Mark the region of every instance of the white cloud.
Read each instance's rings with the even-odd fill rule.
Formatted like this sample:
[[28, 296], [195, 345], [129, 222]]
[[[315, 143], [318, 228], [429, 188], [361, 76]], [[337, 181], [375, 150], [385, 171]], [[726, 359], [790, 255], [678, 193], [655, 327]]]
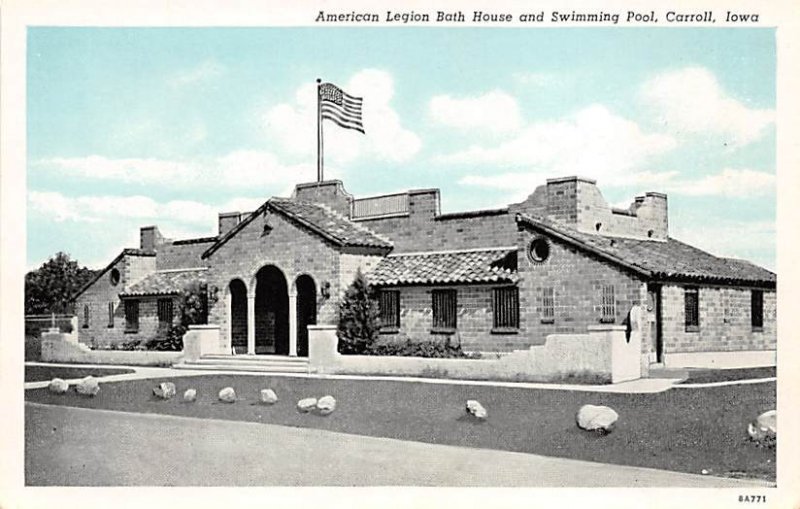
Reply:
[[124, 183], [153, 184], [185, 189], [194, 189], [211, 187], [238, 190], [249, 190], [260, 187], [267, 193], [271, 191], [286, 194], [296, 183], [314, 181], [316, 171], [314, 164], [303, 164], [287, 165], [280, 162], [275, 155], [265, 151], [238, 150], [217, 158], [201, 161], [167, 160], [148, 158], [138, 158], [116, 159], [95, 155], [73, 158], [52, 158], [33, 161], [32, 170], [80, 178], [115, 181]]
[[543, 177], [572, 174], [601, 179], [606, 182], [625, 176], [651, 158], [670, 150], [677, 145], [671, 136], [644, 133], [636, 123], [614, 114], [602, 105], [594, 104], [560, 121], [532, 123], [510, 140], [491, 146], [474, 145], [466, 150], [437, 157], [439, 163], [524, 169], [526, 173], [534, 172]]
[[[421, 140], [416, 134], [403, 126], [397, 113], [391, 104], [394, 93], [394, 84], [391, 74], [381, 70], [367, 69], [357, 73], [345, 84], [338, 84], [349, 94], [363, 98], [363, 124], [367, 135], [355, 131], [343, 129], [330, 122], [323, 123], [325, 158], [339, 164], [348, 163], [359, 158], [372, 158], [379, 161], [401, 162], [411, 159], [421, 149]], [[316, 84], [306, 84], [297, 89], [294, 101], [273, 106], [263, 114], [262, 120], [268, 136], [278, 141], [281, 148], [292, 155], [308, 156], [316, 154], [317, 105]]]
[[467, 97], [455, 98], [448, 95], [441, 95], [433, 97], [429, 103], [429, 112], [433, 120], [443, 125], [463, 130], [477, 130], [481, 132], [487, 131], [497, 133], [518, 131], [523, 124], [523, 120], [516, 99], [503, 91], [495, 90], [476, 97]]
[[721, 172], [694, 180], [687, 180], [667, 183], [664, 191], [693, 196], [722, 196], [735, 198], [756, 197], [770, 194], [775, 192], [776, 180], [774, 174], [748, 169], [735, 169], [725, 168]]
[[666, 72], [655, 77], [643, 85], [641, 92], [642, 100], [654, 110], [659, 122], [674, 134], [685, 134], [720, 135], [730, 146], [742, 146], [758, 139], [774, 121], [774, 110], [752, 108], [732, 97], [722, 88], [713, 73], [703, 67], [691, 67], [679, 70]]
[[201, 63], [194, 67], [176, 72], [167, 79], [168, 84], [174, 88], [178, 88], [196, 84], [207, 81], [220, 76], [226, 72], [226, 68], [218, 62], [212, 60], [208, 60]]

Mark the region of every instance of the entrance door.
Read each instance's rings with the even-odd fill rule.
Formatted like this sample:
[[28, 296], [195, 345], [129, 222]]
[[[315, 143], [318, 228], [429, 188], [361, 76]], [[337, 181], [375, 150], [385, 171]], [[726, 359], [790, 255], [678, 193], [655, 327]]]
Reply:
[[297, 356], [308, 356], [308, 333], [307, 326], [316, 324], [317, 305], [316, 304], [316, 288], [313, 279], [307, 275], [302, 275], [296, 280], [297, 296], [296, 309], [297, 323]]
[[651, 343], [649, 359], [651, 363], [663, 363], [663, 343], [661, 321], [661, 286], [656, 284], [648, 284], [647, 320], [649, 323], [649, 335]]
[[262, 268], [257, 274], [255, 305], [255, 354], [270, 354], [289, 355], [289, 313], [288, 294], [286, 280], [281, 271], [274, 266], [270, 265]]

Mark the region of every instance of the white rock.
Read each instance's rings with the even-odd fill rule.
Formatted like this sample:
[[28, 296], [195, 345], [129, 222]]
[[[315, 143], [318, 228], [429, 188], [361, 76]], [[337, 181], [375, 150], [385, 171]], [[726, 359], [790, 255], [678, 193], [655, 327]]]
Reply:
[[488, 416], [488, 411], [476, 400], [468, 400], [466, 404], [466, 412], [471, 415], [479, 419], [485, 420]]
[[325, 395], [317, 401], [316, 406], [317, 410], [320, 415], [327, 415], [333, 412], [336, 408], [336, 402], [335, 398], [329, 395]]
[[174, 383], [170, 382], [163, 382], [153, 389], [154, 395], [162, 399], [166, 400], [170, 399], [176, 395], [176, 388]]
[[63, 394], [68, 391], [69, 385], [65, 380], [59, 378], [55, 378], [51, 380], [51, 381], [48, 387], [49, 391], [58, 394]]
[[197, 393], [196, 389], [190, 388], [185, 391], [183, 396], [183, 400], [186, 402], [192, 402], [196, 401]]
[[261, 403], [269, 405], [275, 404], [278, 400], [276, 393], [271, 389], [262, 389], [260, 392], [260, 399]]
[[297, 409], [301, 412], [305, 413], [309, 412], [316, 407], [317, 402], [317, 398], [305, 398], [298, 401], [297, 405]]
[[96, 379], [91, 376], [87, 376], [81, 380], [77, 385], [77, 393], [91, 397], [95, 396], [100, 391], [99, 385]]
[[577, 425], [584, 430], [593, 431], [598, 431], [608, 433], [612, 431], [619, 416], [614, 410], [606, 406], [584, 405], [580, 409], [576, 417]]
[[234, 389], [231, 387], [226, 387], [219, 392], [218, 396], [219, 400], [228, 403], [234, 403], [236, 400], [236, 395]]
[[777, 439], [777, 414], [776, 410], [770, 410], [759, 415], [753, 422], [748, 425], [748, 433], [752, 440], [758, 441], [773, 440]]

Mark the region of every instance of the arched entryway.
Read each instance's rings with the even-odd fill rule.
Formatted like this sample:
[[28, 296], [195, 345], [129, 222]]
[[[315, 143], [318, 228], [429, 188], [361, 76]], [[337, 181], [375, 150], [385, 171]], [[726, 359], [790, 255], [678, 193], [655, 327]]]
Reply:
[[317, 307], [316, 300], [316, 286], [313, 279], [309, 276], [304, 274], [298, 277], [295, 283], [297, 294], [296, 306], [297, 326], [297, 356], [308, 356], [308, 336], [307, 325], [311, 325], [316, 324]]
[[237, 354], [242, 354], [247, 352], [247, 329], [248, 325], [247, 306], [247, 290], [244, 282], [238, 279], [233, 279], [229, 285], [230, 310], [231, 346]]
[[255, 309], [255, 354], [272, 354], [289, 355], [289, 303], [286, 278], [276, 266], [268, 265], [259, 270], [256, 276]]

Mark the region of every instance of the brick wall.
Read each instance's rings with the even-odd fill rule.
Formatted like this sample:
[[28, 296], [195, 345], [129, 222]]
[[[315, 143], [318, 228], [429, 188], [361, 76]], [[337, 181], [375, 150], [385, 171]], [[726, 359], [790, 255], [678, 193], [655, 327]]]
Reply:
[[214, 239], [206, 242], [176, 243], [169, 242], [159, 245], [157, 249], [157, 270], [165, 270], [181, 268], [190, 268], [203, 267], [207, 266], [207, 262], [200, 257], [204, 251], [213, 245]]
[[[76, 313], [78, 317], [78, 333], [79, 341], [86, 344], [105, 345], [130, 341], [135, 339], [148, 340], [160, 334], [157, 314], [157, 298], [150, 297], [139, 299], [139, 330], [135, 333], [125, 331], [125, 316], [124, 305], [117, 295], [155, 270], [156, 260], [155, 256], [145, 256], [125, 255], [82, 294], [76, 300]], [[112, 285], [110, 275], [114, 268], [120, 271], [120, 279], [118, 285]], [[179, 320], [178, 300], [173, 298], [173, 324]], [[108, 309], [109, 303], [113, 304], [113, 325], [109, 327], [109, 316]], [[85, 328], [84, 311], [85, 305], [89, 308], [89, 326]]]
[[776, 294], [774, 290], [764, 289], [763, 298], [764, 313], [762, 330], [753, 330], [751, 323], [751, 289], [747, 288], [708, 286], [695, 286], [698, 290], [699, 326], [697, 332], [686, 332], [685, 314], [684, 285], [663, 285], [662, 290], [662, 326], [665, 354], [676, 353], [689, 353], [705, 351], [721, 351], [771, 350], [776, 348]]

